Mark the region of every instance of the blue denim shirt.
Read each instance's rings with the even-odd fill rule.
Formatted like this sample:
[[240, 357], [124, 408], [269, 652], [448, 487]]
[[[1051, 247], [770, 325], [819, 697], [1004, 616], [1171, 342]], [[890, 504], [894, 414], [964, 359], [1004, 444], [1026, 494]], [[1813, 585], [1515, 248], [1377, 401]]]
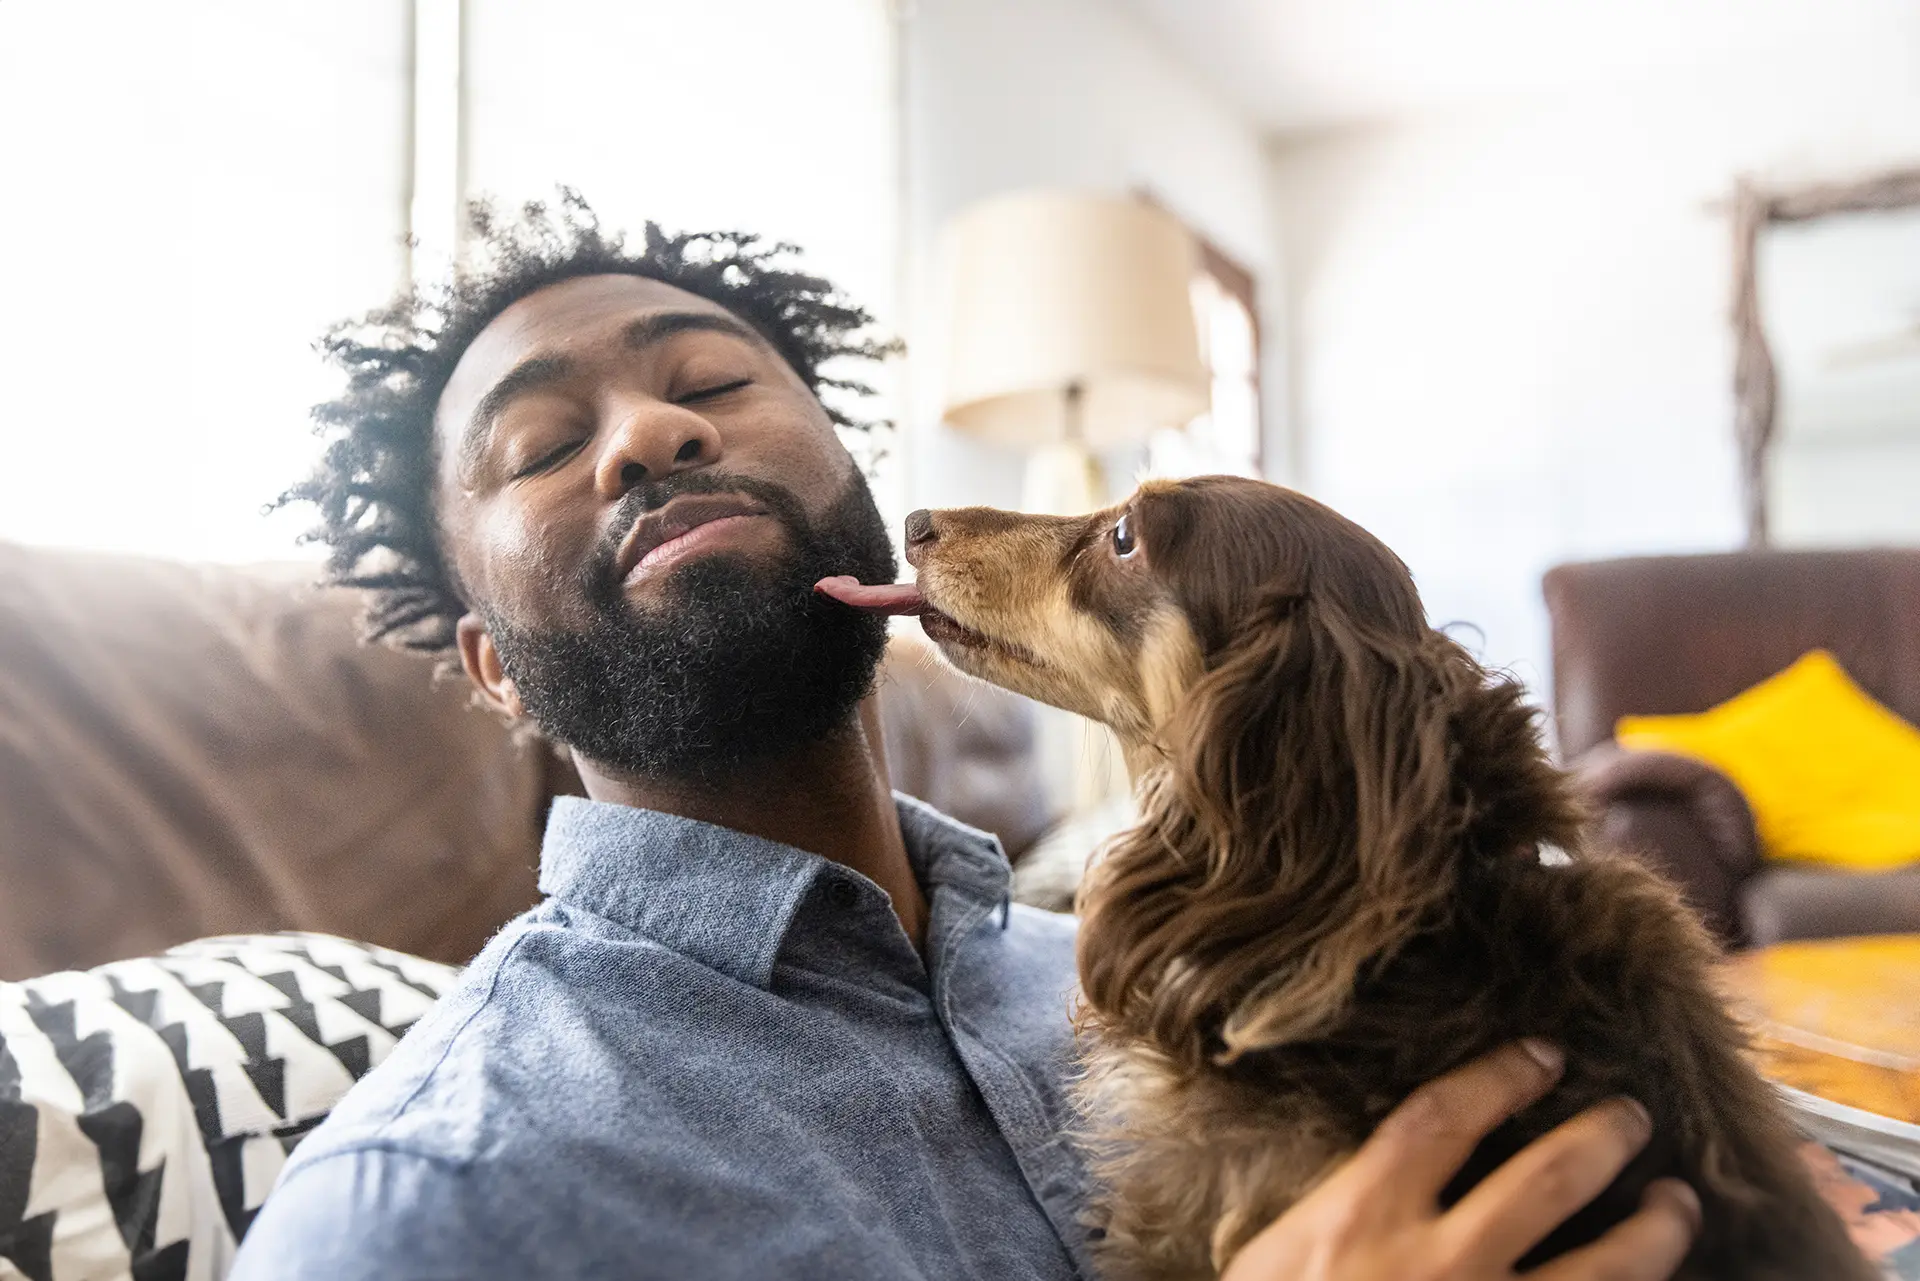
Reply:
[[549, 899], [502, 930], [452, 991], [299, 1147], [239, 1251], [234, 1281], [435, 1281], [491, 1277], [592, 1278], [1049, 1279], [1091, 1274], [1080, 1216], [1085, 1178], [1063, 1130], [1071, 1049], [1072, 922], [1008, 903], [1009, 868], [995, 841], [904, 797], [897, 800], [908, 851], [931, 904], [924, 965], [874, 882], [816, 855], [726, 829], [647, 811], [568, 798], [557, 801], [545, 835], [540, 884]]

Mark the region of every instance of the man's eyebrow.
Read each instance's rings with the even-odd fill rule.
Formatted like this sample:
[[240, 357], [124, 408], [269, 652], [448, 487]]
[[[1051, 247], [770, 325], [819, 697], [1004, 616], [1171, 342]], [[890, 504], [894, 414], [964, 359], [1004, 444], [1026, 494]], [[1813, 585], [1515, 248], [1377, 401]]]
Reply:
[[629, 324], [623, 334], [627, 347], [636, 349], [655, 345], [679, 334], [693, 332], [710, 332], [723, 334], [763, 347], [768, 346], [767, 340], [753, 327], [723, 312], [691, 311], [654, 312]]
[[468, 470], [477, 464], [500, 414], [511, 400], [524, 393], [560, 381], [573, 373], [574, 365], [563, 357], [534, 357], [520, 363], [491, 387], [477, 404], [463, 433], [459, 453], [462, 471]]

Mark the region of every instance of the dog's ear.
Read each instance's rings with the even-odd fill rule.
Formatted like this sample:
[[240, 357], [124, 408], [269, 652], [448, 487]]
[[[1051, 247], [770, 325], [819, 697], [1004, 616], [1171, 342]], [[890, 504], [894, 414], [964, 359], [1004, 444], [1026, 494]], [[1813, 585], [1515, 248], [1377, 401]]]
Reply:
[[1452, 640], [1428, 628], [1385, 632], [1358, 624], [1338, 605], [1301, 592], [1281, 592], [1262, 602], [1188, 696], [1168, 730], [1169, 763], [1146, 780], [1143, 822], [1117, 841], [1094, 867], [1082, 897], [1081, 972], [1088, 1012], [1193, 1067], [1310, 1037], [1336, 1021], [1367, 968], [1383, 963], [1443, 910], [1465, 857], [1532, 857], [1536, 842], [1570, 845], [1579, 823], [1556, 770], [1548, 763], [1518, 685], [1489, 675]]

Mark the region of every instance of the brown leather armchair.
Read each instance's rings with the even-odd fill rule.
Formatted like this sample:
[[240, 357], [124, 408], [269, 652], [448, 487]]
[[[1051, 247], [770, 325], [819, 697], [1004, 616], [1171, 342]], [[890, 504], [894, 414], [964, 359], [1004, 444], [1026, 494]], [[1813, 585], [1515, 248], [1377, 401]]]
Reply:
[[1864, 689], [1907, 720], [1920, 723], [1920, 548], [1850, 551], [1775, 551], [1625, 559], [1556, 566], [1543, 581], [1553, 632], [1555, 715], [1561, 751], [1600, 808], [1606, 843], [1635, 853], [1675, 879], [1715, 933], [1731, 946], [1760, 946], [1787, 939], [1920, 930], [1920, 866], [1879, 874], [1848, 874], [1763, 862], [1746, 802], [1725, 776], [1698, 761], [1662, 753], [1625, 752], [1612, 742], [1613, 727], [1621, 715], [1700, 712], [1771, 676], [1812, 648], [1829, 649]]

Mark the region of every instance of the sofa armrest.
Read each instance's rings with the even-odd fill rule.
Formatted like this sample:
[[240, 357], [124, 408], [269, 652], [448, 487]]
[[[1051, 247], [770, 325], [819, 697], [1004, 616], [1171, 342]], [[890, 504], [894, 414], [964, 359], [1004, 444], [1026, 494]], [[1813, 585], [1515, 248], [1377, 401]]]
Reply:
[[1698, 760], [1666, 752], [1628, 751], [1610, 742], [1592, 749], [1573, 764], [1572, 773], [1580, 790], [1599, 812], [1601, 845], [1633, 854], [1671, 879], [1721, 942], [1738, 946], [1747, 942], [1740, 904], [1740, 885], [1761, 868], [1760, 849], [1751, 812], [1742, 794], [1724, 774]]

